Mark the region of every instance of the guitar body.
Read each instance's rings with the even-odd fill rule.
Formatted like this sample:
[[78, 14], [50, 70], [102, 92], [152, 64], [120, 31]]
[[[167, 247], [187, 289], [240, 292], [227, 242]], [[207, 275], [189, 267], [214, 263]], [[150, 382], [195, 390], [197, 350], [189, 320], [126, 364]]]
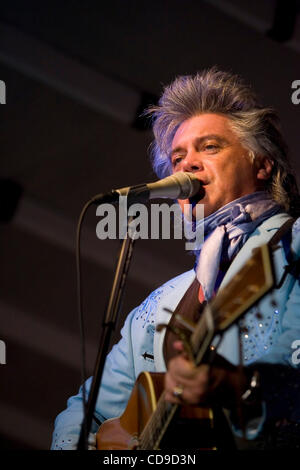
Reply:
[[[139, 376], [135, 384], [126, 408], [124, 412], [120, 417], [109, 419], [102, 424], [99, 429], [97, 435], [97, 450], [131, 450], [139, 447], [139, 438], [150, 418], [156, 410], [159, 397], [161, 396], [163, 389], [164, 373], [155, 373], [143, 372]], [[205, 441], [211, 436], [212, 426], [212, 411], [206, 408], [189, 406], [180, 406], [177, 418], [169, 427], [167, 438], [164, 438], [161, 444], [161, 448], [188, 448], [190, 447], [195, 448], [199, 447], [200, 437], [201, 433], [205, 435]], [[211, 441], [205, 448], [213, 448]]]
[[135, 448], [137, 444], [137, 439], [154, 411], [156, 410], [157, 401], [163, 390], [163, 373], [151, 374], [147, 372], [143, 372], [139, 376], [135, 384], [126, 408], [123, 414], [118, 418], [109, 419], [102, 424], [99, 429], [97, 435], [97, 450], [122, 450]]

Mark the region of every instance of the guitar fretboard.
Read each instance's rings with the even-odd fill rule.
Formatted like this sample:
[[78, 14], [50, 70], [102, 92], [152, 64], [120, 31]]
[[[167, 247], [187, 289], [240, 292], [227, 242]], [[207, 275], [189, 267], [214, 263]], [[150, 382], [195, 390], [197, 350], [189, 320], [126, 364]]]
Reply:
[[148, 449], [152, 449], [156, 450], [159, 449], [159, 445], [164, 434], [179, 405], [170, 403], [165, 401], [163, 392], [160, 397], [157, 403], [157, 407], [149, 420], [143, 430], [139, 437], [139, 449], [145, 450]]

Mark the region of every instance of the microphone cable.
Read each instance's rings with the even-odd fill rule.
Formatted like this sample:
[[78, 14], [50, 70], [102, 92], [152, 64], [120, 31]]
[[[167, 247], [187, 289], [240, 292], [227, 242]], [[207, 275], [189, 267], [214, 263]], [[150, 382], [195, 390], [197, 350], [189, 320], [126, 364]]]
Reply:
[[84, 450], [87, 450], [88, 445], [88, 441], [86, 421], [86, 411], [87, 406], [86, 393], [86, 357], [85, 336], [84, 317], [83, 312], [82, 293], [81, 270], [81, 260], [80, 243], [82, 223], [86, 213], [89, 206], [93, 204], [93, 198], [86, 203], [81, 211], [78, 222], [76, 232], [75, 253], [76, 251], [76, 270], [77, 292], [77, 307], [80, 336], [81, 360], [81, 380], [82, 386], [83, 408], [83, 420], [82, 424], [84, 436]]

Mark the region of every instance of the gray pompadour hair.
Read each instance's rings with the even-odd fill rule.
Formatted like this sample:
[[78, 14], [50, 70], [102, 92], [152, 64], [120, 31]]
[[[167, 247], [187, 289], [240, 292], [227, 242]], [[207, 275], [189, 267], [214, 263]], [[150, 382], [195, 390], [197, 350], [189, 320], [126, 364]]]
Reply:
[[154, 170], [160, 179], [172, 173], [170, 153], [172, 141], [175, 134], [182, 122], [194, 116], [204, 113], [215, 113], [224, 115], [230, 119], [231, 126], [253, 159], [258, 155], [268, 157], [273, 163], [271, 178], [266, 182], [266, 189], [278, 203], [294, 216], [300, 215], [299, 195], [295, 177], [288, 159], [288, 150], [280, 128], [280, 122], [275, 110], [261, 105], [252, 89], [239, 76], [213, 68], [199, 72], [195, 75], [179, 76], [171, 84], [165, 88], [157, 106], [149, 107], [145, 114], [152, 116], [153, 130], [155, 140], [150, 147], [150, 154]]

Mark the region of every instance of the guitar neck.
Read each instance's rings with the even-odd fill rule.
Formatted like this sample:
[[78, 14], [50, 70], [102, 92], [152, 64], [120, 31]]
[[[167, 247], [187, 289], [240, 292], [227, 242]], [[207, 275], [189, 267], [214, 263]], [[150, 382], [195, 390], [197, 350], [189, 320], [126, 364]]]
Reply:
[[149, 449], [158, 450], [161, 441], [164, 435], [178, 408], [178, 404], [172, 404], [164, 400], [165, 393], [163, 392], [159, 398], [157, 404], [157, 406], [151, 417], [139, 437], [139, 448], [143, 450]]

